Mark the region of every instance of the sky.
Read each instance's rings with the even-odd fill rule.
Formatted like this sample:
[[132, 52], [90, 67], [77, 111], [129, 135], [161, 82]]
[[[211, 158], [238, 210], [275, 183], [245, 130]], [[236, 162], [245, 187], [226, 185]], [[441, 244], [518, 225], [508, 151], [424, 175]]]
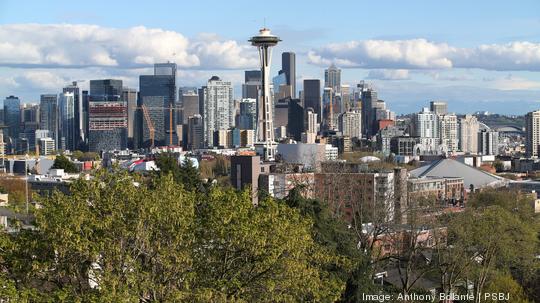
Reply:
[[152, 63], [169, 61], [176, 62], [179, 68], [178, 86], [202, 86], [213, 74], [235, 83], [235, 95], [239, 96], [244, 70], [259, 68], [256, 50], [246, 41], [265, 25], [283, 40], [274, 50], [272, 70], [274, 76], [280, 68], [282, 51], [294, 51], [297, 55], [297, 88], [302, 89], [302, 79], [324, 78], [324, 68], [334, 63], [342, 69], [342, 82], [354, 88], [361, 79], [370, 82], [390, 108], [398, 113], [416, 112], [433, 100], [447, 100], [451, 112], [462, 113], [485, 111], [506, 114], [522, 114], [540, 108], [540, 1], [414, 1], [290, 1], [160, 1], [22, 1], [0, 0], [0, 96], [17, 95], [25, 102], [38, 102], [40, 94], [60, 92], [62, 87], [71, 81], [80, 80], [83, 87], [92, 79], [116, 78], [124, 80], [126, 86], [138, 88], [138, 75], [152, 73]]

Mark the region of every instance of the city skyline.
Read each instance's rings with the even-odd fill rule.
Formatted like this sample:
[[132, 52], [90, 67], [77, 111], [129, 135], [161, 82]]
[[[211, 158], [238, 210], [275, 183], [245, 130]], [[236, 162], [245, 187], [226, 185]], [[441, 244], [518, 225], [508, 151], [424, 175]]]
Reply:
[[277, 2], [264, 13], [256, 11], [260, 4], [240, 1], [233, 3], [212, 2], [212, 6], [223, 14], [212, 13], [195, 3], [177, 4], [157, 1], [150, 4], [155, 8], [170, 7], [155, 14], [148, 14], [148, 3], [129, 7], [129, 18], [114, 18], [114, 14], [124, 8], [109, 2], [107, 10], [98, 9], [104, 2], [65, 5], [55, 1], [45, 3], [35, 2], [30, 5], [7, 1], [0, 5], [0, 37], [4, 43], [0, 47], [0, 93], [3, 97], [18, 95], [23, 103], [38, 102], [40, 94], [55, 93], [74, 80], [87, 80], [80, 85], [85, 88], [92, 79], [120, 79], [129, 87], [139, 87], [138, 76], [151, 73], [153, 63], [172, 61], [178, 64], [178, 86], [202, 86], [213, 74], [233, 83], [236, 98], [240, 99], [244, 70], [257, 69], [258, 63], [256, 52], [247, 41], [264, 23], [283, 39], [283, 43], [276, 47], [271, 76], [276, 75], [280, 65], [280, 53], [289, 51], [296, 52], [297, 90], [301, 90], [304, 79], [324, 79], [324, 70], [334, 63], [342, 70], [342, 82], [353, 86], [361, 80], [372, 82], [380, 97], [399, 114], [408, 113], [431, 100], [448, 100], [449, 111], [463, 113], [482, 111], [510, 114], [521, 114], [537, 109], [540, 98], [540, 49], [538, 27], [540, 20], [534, 13], [540, 5], [533, 1], [526, 1], [517, 6], [502, 1], [467, 4], [461, 1], [438, 5], [423, 1], [414, 1], [406, 4], [337, 2], [335, 6], [341, 18], [324, 19], [327, 11], [299, 3]]

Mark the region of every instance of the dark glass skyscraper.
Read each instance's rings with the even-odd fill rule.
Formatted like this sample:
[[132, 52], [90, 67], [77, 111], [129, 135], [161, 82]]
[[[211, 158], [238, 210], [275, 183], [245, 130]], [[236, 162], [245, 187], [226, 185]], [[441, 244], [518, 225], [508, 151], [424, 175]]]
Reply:
[[317, 115], [317, 122], [320, 123], [322, 116], [322, 112], [321, 85], [321, 81], [318, 79], [307, 79], [303, 81], [304, 85], [303, 90], [304, 108], [306, 109], [309, 108], [313, 108], [313, 109]]
[[242, 86], [242, 98], [245, 98], [258, 99], [259, 95], [259, 90], [262, 84], [262, 81], [261, 70], [248, 70], [250, 71], [245, 71], [245, 82]]
[[4, 101], [4, 124], [6, 125], [6, 129], [4, 134], [10, 136], [15, 146], [16, 141], [19, 137], [20, 129], [21, 116], [20, 99], [14, 96], [8, 96]]
[[58, 98], [56, 94], [45, 94], [40, 96], [40, 118], [39, 122], [40, 124], [39, 128], [42, 130], [48, 130], [51, 138], [55, 140], [55, 144], [57, 143], [58, 127]]
[[[176, 63], [161, 63], [154, 66], [154, 75], [140, 75], [139, 82], [140, 87], [139, 91], [140, 105], [145, 106], [155, 130], [154, 135], [154, 145], [173, 145], [177, 143], [176, 128], [177, 123], [176, 118]], [[142, 126], [142, 137], [139, 142], [142, 142], [143, 146], [147, 146], [151, 142], [148, 121], [146, 121], [144, 113], [138, 117]], [[173, 112], [171, 116], [169, 108], [172, 108]], [[171, 136], [170, 132], [172, 132], [172, 142], [169, 142]]]
[[102, 80], [90, 80], [90, 92], [92, 96], [121, 96], [123, 87], [122, 86], [122, 80], [108, 79]]
[[286, 75], [287, 85], [291, 85], [292, 99], [296, 98], [296, 78], [295, 53], [293, 52], [286, 52], [282, 53], [282, 70], [285, 74]]

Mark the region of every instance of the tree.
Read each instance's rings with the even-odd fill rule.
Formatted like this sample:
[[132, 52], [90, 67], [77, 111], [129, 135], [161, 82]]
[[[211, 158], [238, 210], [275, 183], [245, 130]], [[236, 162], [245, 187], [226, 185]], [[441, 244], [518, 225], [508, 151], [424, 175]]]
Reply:
[[42, 200], [43, 207], [36, 211], [35, 229], [22, 231], [17, 234], [0, 233], [0, 294], [2, 299], [38, 302], [248, 302], [335, 302], [344, 288], [344, 281], [329, 270], [340, 261], [312, 238], [312, 221], [297, 210], [270, 198], [260, 201], [257, 207], [253, 207], [248, 191], [238, 192], [214, 187], [207, 193], [187, 190], [176, 182], [171, 173], [146, 182], [141, 176], [120, 172], [99, 171], [92, 180], [77, 180], [71, 185], [72, 194], [68, 196], [58, 192]]
[[56, 156], [56, 157], [52, 167], [50, 168], [57, 169], [64, 169], [65, 172], [70, 173], [75, 173], [79, 172], [77, 168], [74, 163], [73, 163], [66, 157], [67, 156], [61, 155]]
[[468, 280], [474, 288], [475, 302], [481, 302], [481, 294], [485, 292], [486, 287], [497, 277], [497, 272], [512, 269], [512, 274], [519, 281], [532, 274], [537, 265], [534, 261], [535, 251], [538, 246], [538, 231], [532, 226], [513, 213], [498, 206], [490, 206], [482, 209], [468, 210], [452, 218], [448, 227], [449, 231], [448, 249], [440, 251], [439, 266], [444, 269], [441, 273], [445, 278], [443, 286], [447, 292], [454, 290], [458, 285], [465, 286]]
[[159, 155], [156, 159], [156, 164], [160, 170], [159, 175], [163, 176], [171, 174], [176, 182], [183, 185], [187, 190], [196, 190], [201, 189], [202, 185], [202, 181], [198, 170], [187, 157], [182, 164], [183, 165], [179, 165], [177, 157], [171, 153], [164, 153]]
[[368, 258], [358, 249], [357, 244], [358, 240], [354, 232], [342, 218], [333, 216], [332, 210], [326, 203], [322, 203], [316, 199], [307, 199], [303, 197], [304, 185], [298, 185], [290, 191], [284, 202], [291, 207], [298, 209], [302, 215], [306, 216], [313, 221], [313, 227], [312, 232], [314, 240], [320, 245], [326, 248], [330, 254], [338, 257], [342, 261], [328, 270], [333, 274], [346, 282], [346, 287], [340, 299], [341, 302], [356, 302], [360, 301], [363, 293], [376, 293], [378, 290], [372, 281], [370, 272], [368, 271], [370, 258]]

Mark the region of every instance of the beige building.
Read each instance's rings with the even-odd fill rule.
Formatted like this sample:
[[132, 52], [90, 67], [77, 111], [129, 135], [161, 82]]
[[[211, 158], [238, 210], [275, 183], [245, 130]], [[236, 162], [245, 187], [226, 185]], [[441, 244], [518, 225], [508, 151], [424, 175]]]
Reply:
[[459, 144], [461, 151], [471, 153], [478, 153], [478, 141], [479, 123], [476, 117], [472, 115], [466, 115], [465, 117], [460, 119], [459, 128]]

